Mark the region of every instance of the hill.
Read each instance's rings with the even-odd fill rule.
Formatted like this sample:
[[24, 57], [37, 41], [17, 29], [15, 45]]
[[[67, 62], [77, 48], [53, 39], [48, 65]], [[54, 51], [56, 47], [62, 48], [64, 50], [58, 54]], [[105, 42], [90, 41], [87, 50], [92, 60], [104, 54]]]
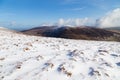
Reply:
[[92, 40], [107, 40], [112, 41], [110, 40], [115, 41], [120, 41], [120, 33], [111, 31], [109, 30], [102, 29], [90, 27], [56, 27], [42, 26], [44, 27], [39, 27], [24, 31], [23, 32], [23, 33], [31, 35], [39, 36], [52, 37], [60, 38], [73, 39], [77, 39]]
[[108, 27], [110, 28], [105, 28], [103, 29], [110, 30], [111, 31], [120, 33], [120, 27]]

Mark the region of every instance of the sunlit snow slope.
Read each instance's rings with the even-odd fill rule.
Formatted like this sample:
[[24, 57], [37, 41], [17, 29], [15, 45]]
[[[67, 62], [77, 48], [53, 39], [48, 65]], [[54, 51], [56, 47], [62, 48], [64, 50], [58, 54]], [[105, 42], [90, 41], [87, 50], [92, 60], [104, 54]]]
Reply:
[[114, 42], [94, 41], [74, 40], [54, 38], [49, 38], [41, 37], [29, 36], [20, 34], [13, 32], [7, 31], [3, 29], [0, 29], [0, 80], [120, 80], [120, 43], [118, 42]]

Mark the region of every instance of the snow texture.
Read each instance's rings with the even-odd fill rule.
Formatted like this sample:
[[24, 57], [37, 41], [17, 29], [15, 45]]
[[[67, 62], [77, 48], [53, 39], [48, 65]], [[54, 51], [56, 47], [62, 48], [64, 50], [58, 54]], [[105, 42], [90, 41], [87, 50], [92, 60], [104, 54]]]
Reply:
[[76, 40], [65, 39], [55, 38], [38, 37], [34, 36], [30, 36], [16, 33], [11, 31], [0, 29], [0, 80], [120, 80], [120, 43], [118, 42], [114, 42], [96, 41]]

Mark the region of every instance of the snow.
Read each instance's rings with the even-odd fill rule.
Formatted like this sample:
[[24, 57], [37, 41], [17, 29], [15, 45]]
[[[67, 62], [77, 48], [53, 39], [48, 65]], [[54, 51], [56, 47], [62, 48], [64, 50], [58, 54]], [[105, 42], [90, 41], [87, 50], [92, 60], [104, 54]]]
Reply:
[[120, 42], [115, 42], [97, 41], [77, 40], [64, 39], [56, 38], [50, 38], [42, 37], [30, 36], [21, 34], [6, 30], [1, 29], [0, 32], [0, 80], [119, 80], [120, 78]]

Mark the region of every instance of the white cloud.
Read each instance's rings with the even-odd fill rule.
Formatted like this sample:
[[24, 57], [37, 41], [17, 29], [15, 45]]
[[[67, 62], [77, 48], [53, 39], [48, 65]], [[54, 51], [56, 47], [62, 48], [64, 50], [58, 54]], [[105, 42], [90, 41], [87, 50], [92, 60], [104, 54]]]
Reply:
[[80, 11], [84, 9], [86, 7], [78, 7], [80, 8], [76, 8], [70, 9], [73, 11]]
[[66, 20], [61, 18], [61, 19], [58, 20], [57, 25], [60, 26], [81, 26], [86, 25], [90, 26], [94, 24], [94, 21], [92, 19], [86, 18], [81, 19], [83, 18], [70, 19], [68, 19]]
[[53, 24], [51, 23], [42, 23], [41, 26], [53, 26]]
[[107, 14], [105, 14], [107, 15], [103, 17], [99, 19], [98, 19], [96, 23], [97, 25], [98, 26], [102, 28], [113, 27], [120, 27], [120, 8], [118, 8], [112, 11]]
[[61, 18], [61, 20], [60, 18], [57, 24], [60, 26], [64, 25], [65, 22], [64, 19]]
[[114, 27], [120, 27], [120, 8], [116, 8], [118, 9], [115, 9], [112, 11], [108, 13], [104, 16], [96, 20], [95, 19], [87, 18], [88, 17], [84, 18], [80, 18], [70, 19], [72, 18], [66, 19], [60, 18], [57, 22], [53, 23], [47, 23], [43, 25], [49, 26], [53, 26], [53, 25], [61, 27], [59, 26], [96, 26], [101, 28]]

